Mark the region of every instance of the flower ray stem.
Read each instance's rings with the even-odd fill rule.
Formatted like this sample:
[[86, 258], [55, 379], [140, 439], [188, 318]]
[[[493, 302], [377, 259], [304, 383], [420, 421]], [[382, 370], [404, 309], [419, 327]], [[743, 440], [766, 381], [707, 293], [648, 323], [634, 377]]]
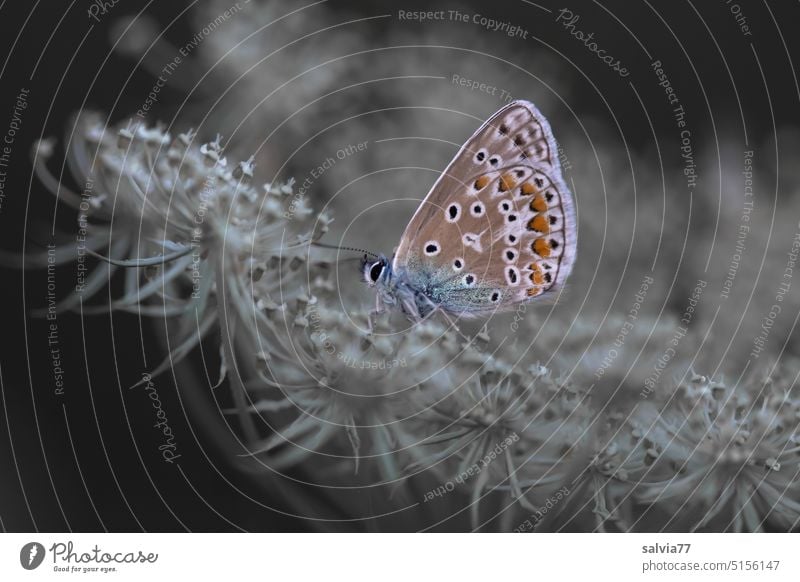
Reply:
[[138, 268], [163, 264], [168, 263], [185, 256], [192, 252], [192, 246], [186, 246], [180, 250], [172, 253], [157, 256], [144, 259], [115, 259], [104, 256], [92, 250], [87, 248], [87, 253], [99, 259], [116, 266], [130, 268]]

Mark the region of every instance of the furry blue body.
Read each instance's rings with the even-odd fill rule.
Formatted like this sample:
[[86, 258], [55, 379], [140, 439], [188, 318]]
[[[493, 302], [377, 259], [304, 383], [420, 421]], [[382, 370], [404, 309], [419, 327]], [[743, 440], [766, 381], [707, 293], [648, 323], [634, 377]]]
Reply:
[[460, 284], [460, 278], [442, 268], [432, 269], [424, 263], [412, 259], [406, 267], [396, 268], [393, 261], [388, 261], [382, 254], [378, 260], [386, 262], [381, 275], [374, 284], [377, 289], [376, 308], [377, 313], [385, 311], [386, 307], [399, 308], [411, 321], [418, 321], [437, 309], [453, 315], [466, 316], [475, 316], [475, 306], [486, 302], [484, 296], [488, 291], [480, 288], [464, 289]]

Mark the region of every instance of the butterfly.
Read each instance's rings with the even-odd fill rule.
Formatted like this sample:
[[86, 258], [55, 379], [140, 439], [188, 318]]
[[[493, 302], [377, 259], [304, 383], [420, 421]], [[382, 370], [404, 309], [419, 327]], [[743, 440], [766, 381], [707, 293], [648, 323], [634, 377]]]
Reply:
[[570, 273], [576, 257], [577, 231], [573, 198], [562, 176], [557, 147], [549, 123], [531, 102], [518, 100], [503, 107], [493, 115], [470, 137], [434, 184], [407, 226], [391, 261], [381, 254], [375, 261], [364, 257], [361, 268], [364, 281], [376, 289], [376, 315], [390, 308], [399, 309], [412, 321], [419, 321], [438, 310], [447, 316], [480, 317], [499, 311], [508, 311], [547, 295], [553, 296], [563, 285]]

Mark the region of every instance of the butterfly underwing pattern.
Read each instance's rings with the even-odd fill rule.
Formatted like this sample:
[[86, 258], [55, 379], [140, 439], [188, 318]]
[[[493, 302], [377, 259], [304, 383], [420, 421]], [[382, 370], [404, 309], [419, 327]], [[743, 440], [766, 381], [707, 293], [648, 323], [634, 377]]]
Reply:
[[422, 202], [403, 233], [391, 263], [384, 257], [363, 263], [364, 279], [377, 289], [377, 312], [393, 307], [399, 308], [415, 322], [435, 310], [461, 317], [481, 317], [497, 311], [507, 311], [544, 296], [553, 296], [563, 286], [575, 261], [577, 238], [574, 202], [562, 176], [556, 144], [548, 122], [532, 103], [519, 100], [506, 105], [489, 118], [464, 144]]

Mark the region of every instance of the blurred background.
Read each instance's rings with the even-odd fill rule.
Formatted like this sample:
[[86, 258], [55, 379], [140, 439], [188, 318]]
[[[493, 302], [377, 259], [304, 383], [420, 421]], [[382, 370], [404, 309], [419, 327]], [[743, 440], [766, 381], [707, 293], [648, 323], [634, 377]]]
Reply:
[[[575, 197], [579, 218], [578, 260], [565, 295], [555, 305], [528, 309], [518, 331], [509, 332], [513, 313], [490, 321], [493, 342], [510, 337], [545, 365], [586, 384], [604, 367], [601, 383], [643, 383], [691, 305], [690, 323], [663, 377], [679, 379], [694, 370], [736, 384], [796, 355], [800, 284], [785, 277], [800, 216], [798, 149], [800, 145], [800, 92], [794, 63], [800, 54], [791, 26], [800, 16], [797, 4], [756, 2], [549, 2], [319, 2], [200, 0], [195, 2], [101, 3], [2, 6], [0, 24], [4, 40], [0, 132], [15, 121], [0, 214], [3, 255], [44, 251], [51, 228], [75, 237], [75, 213], [58, 206], [30, 165], [31, 146], [51, 135], [62, 158], [78, 111], [98, 111], [104, 123], [161, 122], [172, 135], [192, 128], [207, 142], [221, 134], [229, 159], [254, 157], [256, 181], [280, 183], [293, 178], [315, 211], [329, 210], [335, 219], [324, 241], [391, 254], [416, 206], [466, 138], [499, 107], [516, 98], [533, 101], [554, 128], [565, 178]], [[307, 470], [270, 476], [229, 461], [231, 434], [214, 419], [220, 400], [200, 380], [201, 359], [195, 353], [182, 373], [164, 375], [159, 396], [183, 450], [180, 468], [160, 461], [157, 435], [136, 423], [151, 414], [150, 401], [126, 392], [141, 376], [143, 357], [154, 363], [163, 357], [162, 333], [132, 316], [60, 314], [58, 332], [66, 393], [55, 396], [47, 320], [25, 317], [30, 310], [48, 306], [47, 279], [43, 270], [12, 270], [9, 258], [3, 271], [0, 444], [0, 526], [9, 531], [307, 530], [420, 529], [419, 517], [358, 521], [335, 487], [306, 484]], [[337, 273], [344, 312], [367, 309], [373, 301], [352, 264], [342, 263]], [[602, 363], [646, 280], [651, 280], [632, 335], [611, 364]], [[83, 184], [63, 165], [50, 170], [78, 193]], [[592, 40], [626, 70], [623, 76], [588, 47]], [[442, 16], [422, 21], [406, 15], [422, 9]], [[751, 356], [765, 324], [765, 350]], [[304, 518], [324, 514], [328, 522]]]

